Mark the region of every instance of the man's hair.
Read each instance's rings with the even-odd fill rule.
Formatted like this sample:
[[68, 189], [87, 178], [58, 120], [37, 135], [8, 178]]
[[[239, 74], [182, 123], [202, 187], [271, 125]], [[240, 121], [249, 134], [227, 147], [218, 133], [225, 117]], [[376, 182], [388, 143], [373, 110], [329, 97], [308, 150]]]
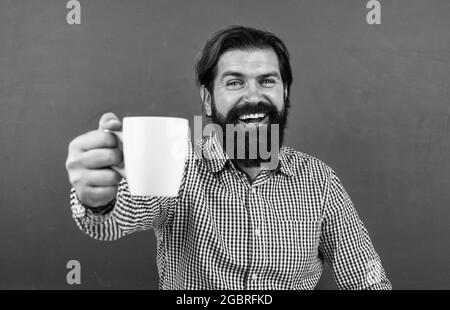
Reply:
[[288, 105], [289, 101], [290, 87], [293, 81], [288, 51], [283, 41], [274, 34], [270, 32], [243, 26], [230, 26], [217, 32], [208, 40], [196, 65], [196, 77], [198, 86], [205, 86], [212, 95], [213, 93], [213, 84], [217, 74], [217, 63], [221, 55], [230, 50], [252, 50], [268, 48], [272, 48], [275, 52], [278, 58], [279, 68], [284, 87], [286, 88], [287, 94], [285, 100]]

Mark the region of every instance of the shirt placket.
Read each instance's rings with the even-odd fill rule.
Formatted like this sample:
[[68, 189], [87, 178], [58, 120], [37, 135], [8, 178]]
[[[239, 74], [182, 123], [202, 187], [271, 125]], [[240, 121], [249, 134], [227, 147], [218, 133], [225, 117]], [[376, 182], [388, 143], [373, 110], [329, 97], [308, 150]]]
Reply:
[[262, 172], [252, 184], [248, 184], [246, 207], [248, 213], [249, 223], [249, 240], [248, 244], [249, 248], [249, 257], [248, 270], [246, 280], [246, 289], [257, 289], [263, 286], [264, 279], [263, 268], [266, 264], [266, 246], [267, 240], [265, 222], [264, 205], [263, 194], [261, 190], [261, 185], [268, 180], [269, 172]]

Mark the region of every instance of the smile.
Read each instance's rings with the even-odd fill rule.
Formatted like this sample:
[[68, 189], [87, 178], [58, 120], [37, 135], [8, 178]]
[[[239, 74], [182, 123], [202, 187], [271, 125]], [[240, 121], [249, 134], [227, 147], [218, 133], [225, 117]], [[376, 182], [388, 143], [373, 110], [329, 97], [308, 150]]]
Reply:
[[239, 123], [244, 124], [250, 124], [254, 125], [263, 124], [267, 123], [269, 115], [265, 113], [256, 113], [254, 114], [245, 114], [240, 117], [239, 118]]

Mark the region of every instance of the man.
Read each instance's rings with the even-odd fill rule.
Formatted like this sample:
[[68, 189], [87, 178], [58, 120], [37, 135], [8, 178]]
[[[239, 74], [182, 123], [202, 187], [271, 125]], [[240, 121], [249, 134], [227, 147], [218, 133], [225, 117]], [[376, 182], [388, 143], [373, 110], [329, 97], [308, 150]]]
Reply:
[[[71, 203], [76, 223], [87, 235], [100, 240], [114, 240], [137, 231], [154, 229], [158, 241], [157, 258], [161, 289], [314, 289], [320, 277], [324, 260], [332, 266], [338, 289], [390, 289], [391, 285], [363, 224], [358, 217], [350, 199], [334, 171], [316, 158], [283, 146], [270, 145], [276, 150], [277, 165], [263, 165], [268, 159], [249, 157], [248, 148], [265, 135], [254, 136], [248, 135], [237, 144], [244, 143], [246, 151], [243, 158], [228, 150], [226, 141], [219, 143], [220, 134], [211, 134], [208, 139], [193, 144], [190, 152], [178, 197], [139, 197], [129, 195], [127, 181], [109, 167], [122, 163], [122, 156], [114, 136], [104, 130], [120, 130], [122, 124], [114, 114], [108, 113], [101, 117], [99, 129], [77, 137], [70, 144], [66, 166], [72, 186]], [[269, 127], [266, 135], [272, 135], [270, 127], [279, 128], [278, 137], [282, 142], [287, 118], [292, 77], [288, 52], [282, 41], [273, 34], [248, 27], [235, 26], [219, 31], [207, 43], [197, 65], [197, 77], [206, 116], [226, 132], [226, 124], [240, 125], [240, 129], [249, 132]]]

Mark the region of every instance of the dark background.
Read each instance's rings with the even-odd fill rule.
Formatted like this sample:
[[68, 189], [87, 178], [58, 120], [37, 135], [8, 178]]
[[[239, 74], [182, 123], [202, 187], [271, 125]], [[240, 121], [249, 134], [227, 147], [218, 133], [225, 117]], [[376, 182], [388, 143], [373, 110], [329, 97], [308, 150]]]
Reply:
[[[271, 30], [284, 39], [291, 52], [294, 77], [290, 123], [286, 142], [298, 150], [316, 156], [334, 168], [343, 182], [368, 230], [395, 289], [450, 289], [449, 217], [450, 213], [450, 1], [396, 0], [382, 2], [381, 25], [367, 25], [366, 0], [326, 1], [311, 0], [273, 1], [157, 1], [81, 0], [81, 25], [67, 25], [66, 20], [66, 0], [0, 0], [0, 288], [46, 289], [51, 288], [75, 288], [66, 284], [66, 262], [72, 259], [80, 260], [82, 268], [82, 288], [108, 289], [117, 288], [157, 288], [158, 278], [155, 260], [155, 238], [152, 231], [134, 234], [113, 243], [94, 241], [80, 232], [72, 220], [69, 205], [69, 183], [64, 165], [70, 140], [82, 133], [96, 128], [100, 114], [111, 110], [119, 115], [157, 115], [191, 117], [201, 113], [201, 103], [194, 81], [194, 64], [197, 54], [212, 33], [228, 24], [243, 24]], [[327, 268], [318, 288], [335, 288], [332, 276]]]

